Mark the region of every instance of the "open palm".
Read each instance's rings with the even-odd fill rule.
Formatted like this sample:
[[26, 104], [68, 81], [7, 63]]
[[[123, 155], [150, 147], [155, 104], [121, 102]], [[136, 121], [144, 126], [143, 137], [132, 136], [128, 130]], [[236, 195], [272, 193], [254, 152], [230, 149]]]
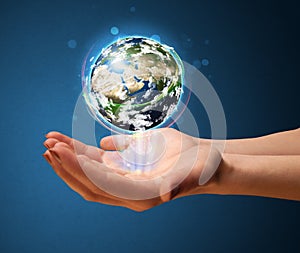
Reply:
[[[87, 200], [111, 205], [124, 206], [137, 211], [142, 211], [158, 205], [177, 197], [189, 195], [199, 189], [198, 181], [208, 157], [210, 150], [210, 145], [200, 145], [199, 139], [191, 137], [176, 130], [167, 128], [151, 131], [155, 134], [159, 134], [159, 138], [152, 138], [148, 144], [161, 150], [159, 158], [151, 165], [151, 170], [147, 170], [143, 172], [139, 169], [131, 171], [124, 167], [124, 158], [120, 152], [115, 150], [119, 148], [116, 141], [117, 136], [112, 136], [106, 137], [101, 140], [101, 149], [93, 146], [86, 145], [78, 141], [57, 132], [51, 132], [46, 135], [47, 139], [44, 144], [49, 149], [45, 152], [44, 156], [56, 172], [72, 189], [80, 194], [83, 198]], [[124, 144], [125, 153], [128, 147], [125, 139]]]

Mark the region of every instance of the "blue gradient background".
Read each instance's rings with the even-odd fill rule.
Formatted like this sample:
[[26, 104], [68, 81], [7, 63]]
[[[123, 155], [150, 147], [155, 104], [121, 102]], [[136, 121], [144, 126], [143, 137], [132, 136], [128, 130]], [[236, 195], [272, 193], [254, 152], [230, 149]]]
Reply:
[[[17, 252], [58, 252], [106, 252], [271, 252], [300, 252], [300, 202], [254, 197], [230, 196], [195, 196], [177, 200], [143, 213], [136, 213], [127, 209], [86, 202], [62, 182], [42, 158], [44, 134], [51, 130], [58, 130], [71, 135], [71, 120], [75, 102], [80, 91], [80, 69], [84, 56], [94, 41], [100, 38], [107, 42], [115, 38], [110, 33], [110, 27], [117, 26], [121, 33], [141, 33], [145, 35], [159, 34], [164, 42], [174, 46], [183, 59], [191, 63], [197, 59], [207, 58], [211, 64], [199, 68], [211, 80], [223, 103], [227, 119], [229, 138], [257, 136], [283, 130], [299, 127], [299, 8], [296, 1], [211, 1], [163, 1], [105, 1], [87, 0], [83, 1], [2, 1], [0, 5], [0, 21], [1, 116], [0, 131], [2, 144], [0, 148], [1, 165], [0, 186], [0, 253]], [[210, 136], [205, 113], [197, 107], [197, 101], [192, 97], [190, 105], [200, 123], [203, 136]], [[73, 49], [68, 47], [68, 40], [76, 40], [78, 46]], [[129, 11], [133, 5], [136, 9], [135, 14]], [[101, 135], [107, 135], [106, 131], [102, 130]]]

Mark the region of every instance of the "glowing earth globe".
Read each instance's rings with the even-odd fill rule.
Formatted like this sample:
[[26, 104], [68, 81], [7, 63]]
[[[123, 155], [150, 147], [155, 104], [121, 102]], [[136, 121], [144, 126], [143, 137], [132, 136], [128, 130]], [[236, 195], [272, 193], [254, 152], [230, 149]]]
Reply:
[[89, 81], [84, 90], [84, 96], [87, 103], [92, 112], [97, 118], [118, 128], [133, 131], [140, 131], [152, 128], [162, 123], [175, 111], [182, 92], [183, 78], [183, 66], [182, 62], [174, 49], [149, 38], [139, 37], [128, 37], [120, 39], [103, 49], [92, 67], [90, 74]]

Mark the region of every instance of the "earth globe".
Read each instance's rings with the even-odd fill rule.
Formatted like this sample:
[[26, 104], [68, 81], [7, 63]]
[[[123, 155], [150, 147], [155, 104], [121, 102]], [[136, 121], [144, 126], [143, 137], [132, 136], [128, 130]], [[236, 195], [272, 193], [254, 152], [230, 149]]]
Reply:
[[114, 129], [131, 132], [142, 131], [163, 125], [176, 109], [183, 92], [183, 81], [184, 71], [183, 64], [180, 58], [173, 48], [163, 44], [150, 38], [135, 36], [128, 36], [130, 37], [121, 38], [102, 49], [101, 53], [96, 57], [90, 58], [93, 62], [90, 67], [90, 71], [84, 80], [83, 85], [83, 95], [90, 111], [95, 119], [110, 129]]

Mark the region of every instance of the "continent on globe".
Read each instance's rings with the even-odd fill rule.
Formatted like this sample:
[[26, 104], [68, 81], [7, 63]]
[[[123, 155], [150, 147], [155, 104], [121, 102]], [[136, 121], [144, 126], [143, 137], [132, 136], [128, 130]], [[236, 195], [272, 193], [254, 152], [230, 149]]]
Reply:
[[90, 108], [94, 113], [115, 126], [123, 129], [133, 131], [144, 130], [155, 127], [165, 121], [176, 109], [178, 103], [182, 92], [183, 78], [183, 64], [173, 48], [169, 47], [151, 39], [142, 37], [126, 37], [115, 42], [102, 50], [100, 55], [92, 67], [90, 81], [87, 85], [84, 96]]

